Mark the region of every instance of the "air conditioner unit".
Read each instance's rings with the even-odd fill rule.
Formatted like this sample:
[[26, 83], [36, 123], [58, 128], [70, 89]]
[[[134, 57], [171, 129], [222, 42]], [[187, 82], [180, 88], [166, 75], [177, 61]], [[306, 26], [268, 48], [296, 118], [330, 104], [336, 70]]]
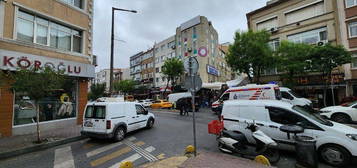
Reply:
[[323, 41], [319, 41], [315, 44], [318, 46], [323, 46], [327, 44], [329, 42], [326, 40], [321, 40]]
[[270, 30], [271, 33], [274, 33], [278, 31], [278, 27], [272, 27]]
[[176, 49], [176, 46], [174, 45], [170, 47], [172, 48], [170, 49]]

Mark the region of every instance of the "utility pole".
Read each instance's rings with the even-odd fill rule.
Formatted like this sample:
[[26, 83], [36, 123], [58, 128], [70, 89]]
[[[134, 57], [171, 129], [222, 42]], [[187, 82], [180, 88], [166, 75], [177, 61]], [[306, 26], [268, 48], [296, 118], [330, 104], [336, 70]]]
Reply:
[[112, 96], [113, 90], [113, 76], [114, 60], [114, 25], [115, 11], [122, 11], [136, 13], [138, 12], [134, 10], [130, 10], [117, 8], [112, 7], [112, 15], [111, 32], [111, 47], [110, 64], [110, 73], [109, 92], [110, 96]]

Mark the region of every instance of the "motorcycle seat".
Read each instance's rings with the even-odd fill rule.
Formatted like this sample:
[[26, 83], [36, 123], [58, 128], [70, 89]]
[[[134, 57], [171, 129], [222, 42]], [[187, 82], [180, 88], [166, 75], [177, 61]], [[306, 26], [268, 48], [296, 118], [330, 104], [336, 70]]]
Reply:
[[233, 139], [238, 141], [239, 142], [241, 143], [239, 144], [246, 144], [247, 142], [247, 140], [244, 134], [235, 132], [233, 131], [224, 130], [222, 131], [223, 135], [223, 136], [227, 136]]

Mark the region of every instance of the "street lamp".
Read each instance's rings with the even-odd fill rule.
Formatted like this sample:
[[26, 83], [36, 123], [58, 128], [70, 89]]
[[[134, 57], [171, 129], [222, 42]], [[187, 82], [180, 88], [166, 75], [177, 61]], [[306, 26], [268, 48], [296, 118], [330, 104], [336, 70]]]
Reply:
[[117, 8], [112, 7], [112, 17], [111, 34], [111, 48], [110, 65], [110, 79], [109, 94], [112, 95], [113, 89], [113, 74], [114, 58], [114, 18], [115, 14], [114, 16], [115, 11], [122, 11], [136, 13], [138, 12], [134, 10], [130, 10]]

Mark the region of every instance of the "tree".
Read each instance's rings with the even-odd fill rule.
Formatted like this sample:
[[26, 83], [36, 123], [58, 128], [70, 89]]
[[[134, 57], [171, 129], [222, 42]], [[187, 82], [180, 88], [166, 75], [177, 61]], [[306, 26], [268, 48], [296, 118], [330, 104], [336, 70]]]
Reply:
[[18, 92], [22, 92], [26, 93], [30, 99], [34, 100], [36, 112], [37, 132], [37, 140], [40, 144], [41, 141], [40, 134], [39, 122], [40, 118], [39, 109], [39, 101], [44, 98], [47, 97], [57, 90], [62, 89], [65, 80], [65, 76], [64, 76], [62, 71], [55, 71], [48, 67], [42, 68], [37, 68], [33, 67], [28, 69], [21, 69], [10, 75], [13, 81], [12, 85], [12, 89]]
[[106, 87], [105, 83], [101, 84], [92, 84], [90, 87], [90, 91], [88, 95], [89, 100], [93, 100], [92, 101], [104, 96], [104, 94]]
[[132, 80], [121, 80], [123, 81], [118, 81], [114, 83], [114, 90], [116, 91], [120, 91], [124, 93], [125, 95], [131, 92], [135, 89], [135, 85], [136, 83]]
[[167, 80], [167, 84], [163, 94], [165, 95], [167, 89], [170, 81], [172, 81], [171, 85], [174, 87], [178, 78], [184, 73], [184, 68], [183, 63], [180, 59], [176, 58], [170, 58], [165, 61], [163, 66], [162, 67], [162, 73], [166, 76]]
[[283, 75], [285, 78], [284, 85], [288, 87], [292, 88], [294, 87], [296, 83], [293, 77], [297, 75], [297, 74], [301, 74], [311, 69], [311, 54], [313, 47], [310, 45], [303, 43], [295, 43], [287, 41], [282, 41], [280, 46], [276, 52], [275, 54], [277, 59], [278, 64], [277, 66], [280, 71], [285, 72]]
[[[339, 46], [334, 46], [328, 43], [329, 44], [327, 44], [323, 46], [318, 46], [314, 47], [311, 58], [312, 58], [312, 67], [318, 71], [322, 73], [322, 75], [326, 80], [325, 79], [324, 96], [324, 104], [326, 107], [326, 99], [327, 85], [332, 81], [331, 79], [332, 71], [337, 67], [347, 63], [351, 63], [352, 57], [351, 58], [351, 53], [346, 50], [343, 46], [337, 45]], [[333, 103], [335, 104], [334, 100], [334, 96], [333, 99]]]
[[242, 73], [242, 72], [247, 74], [250, 82], [253, 82], [253, 77], [255, 78], [257, 83], [260, 83], [260, 78], [262, 70], [274, 67], [274, 59], [272, 56], [272, 51], [268, 44], [270, 40], [270, 33], [264, 30], [256, 32], [250, 30], [247, 32], [236, 32], [234, 41], [233, 45], [229, 45], [229, 50], [227, 55], [225, 58], [227, 63], [234, 71], [238, 71]]

